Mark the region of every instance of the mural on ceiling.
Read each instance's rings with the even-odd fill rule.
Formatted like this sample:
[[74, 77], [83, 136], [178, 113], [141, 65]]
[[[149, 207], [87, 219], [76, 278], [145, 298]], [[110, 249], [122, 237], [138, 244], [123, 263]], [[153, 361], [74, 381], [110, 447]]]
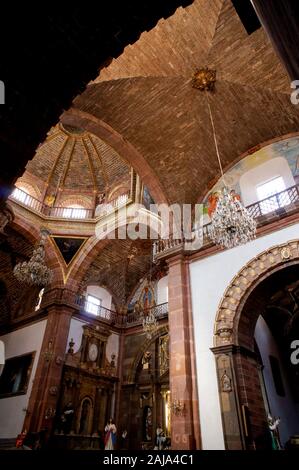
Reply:
[[69, 265], [76, 255], [84, 242], [88, 238], [82, 237], [60, 237], [54, 236], [50, 238], [52, 238], [62, 257], [66, 264], [67, 265]]
[[[225, 173], [225, 178], [227, 185], [233, 189], [238, 195], [240, 192], [240, 184], [239, 186], [240, 177], [248, 171], [272, 159], [279, 157], [283, 157], [287, 162], [295, 180], [295, 181], [299, 181], [299, 137], [291, 137], [293, 138], [284, 139], [261, 148], [246, 156]], [[210, 195], [220, 189], [223, 185], [221, 181], [218, 181], [206, 195], [203, 202], [206, 204]]]

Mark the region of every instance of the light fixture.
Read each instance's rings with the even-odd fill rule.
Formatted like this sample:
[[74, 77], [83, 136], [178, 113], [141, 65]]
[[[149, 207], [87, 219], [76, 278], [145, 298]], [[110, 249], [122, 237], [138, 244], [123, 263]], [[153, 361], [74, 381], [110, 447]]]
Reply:
[[25, 284], [30, 285], [35, 285], [43, 287], [47, 285], [51, 282], [52, 278], [52, 273], [50, 269], [46, 266], [45, 261], [45, 252], [44, 247], [46, 238], [49, 233], [46, 229], [41, 229], [41, 237], [38, 246], [35, 248], [29, 261], [22, 262], [17, 264], [14, 269], [14, 274], [18, 281]]
[[173, 414], [177, 416], [181, 416], [184, 414], [185, 410], [185, 403], [181, 400], [176, 399], [172, 400], [174, 401], [170, 400], [169, 405], [171, 410]]
[[[155, 306], [154, 306], [143, 311], [143, 330], [146, 334], [147, 339], [151, 339], [154, 336], [158, 329], [158, 324], [157, 319], [155, 313]], [[151, 283], [152, 273], [152, 260], [153, 254], [151, 249], [150, 260], [150, 268], [148, 282], [150, 287]]]
[[256, 223], [254, 219], [242, 204], [239, 197], [234, 190], [229, 188], [225, 181], [223, 170], [221, 162], [212, 113], [207, 92], [213, 91], [216, 79], [216, 72], [204, 67], [195, 72], [192, 83], [194, 87], [205, 92], [212, 129], [216, 152], [221, 174], [221, 178], [223, 182], [223, 186], [218, 195], [215, 209], [211, 215], [211, 222], [209, 230], [209, 235], [213, 242], [227, 248], [231, 248], [247, 242], [255, 238], [256, 232]]
[[151, 339], [154, 335], [158, 329], [158, 325], [156, 317], [154, 312], [151, 308], [149, 312], [144, 311], [143, 326], [143, 330], [146, 334], [147, 339]]

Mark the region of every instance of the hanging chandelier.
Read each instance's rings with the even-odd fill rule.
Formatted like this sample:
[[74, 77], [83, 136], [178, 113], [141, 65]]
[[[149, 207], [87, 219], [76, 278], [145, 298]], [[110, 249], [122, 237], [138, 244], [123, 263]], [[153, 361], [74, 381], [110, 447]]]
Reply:
[[[158, 322], [155, 313], [155, 306], [153, 306], [143, 311], [143, 331], [145, 332], [146, 336], [147, 339], [151, 339], [154, 336], [158, 329]], [[151, 284], [152, 274], [153, 252], [154, 251], [151, 251], [150, 258], [150, 266], [148, 282], [148, 286], [150, 289]]]
[[246, 243], [255, 238], [256, 228], [256, 223], [247, 210], [241, 203], [239, 199], [225, 185], [221, 191], [214, 211], [211, 217], [211, 224], [209, 232], [209, 235], [213, 242], [227, 248], [231, 248]]
[[30, 285], [34, 285], [38, 286], [43, 287], [47, 285], [51, 282], [52, 278], [52, 273], [50, 269], [46, 266], [45, 261], [45, 252], [44, 247], [46, 238], [49, 233], [47, 230], [43, 229], [41, 231], [41, 237], [38, 246], [35, 248], [29, 261], [18, 263], [15, 267], [13, 272], [18, 281], [25, 284]]
[[156, 332], [158, 328], [158, 323], [154, 312], [152, 308], [148, 313], [144, 312], [143, 325], [143, 330], [146, 334], [147, 339], [151, 339], [154, 335]]
[[213, 92], [216, 79], [216, 72], [207, 68], [203, 68], [196, 71], [193, 78], [193, 87], [205, 91], [216, 152], [222, 180], [223, 186], [219, 192], [215, 209], [211, 215], [211, 222], [209, 230], [209, 235], [213, 242], [226, 248], [231, 248], [246, 243], [255, 238], [256, 232], [256, 223], [254, 219], [242, 204], [238, 195], [226, 184], [220, 157], [213, 118], [207, 92]]

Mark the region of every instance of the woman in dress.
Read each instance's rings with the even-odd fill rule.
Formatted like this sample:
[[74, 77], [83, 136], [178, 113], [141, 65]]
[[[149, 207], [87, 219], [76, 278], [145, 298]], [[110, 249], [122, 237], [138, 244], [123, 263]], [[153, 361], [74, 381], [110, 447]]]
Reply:
[[116, 441], [116, 427], [114, 423], [112, 418], [111, 417], [105, 428], [105, 450], [114, 450]]

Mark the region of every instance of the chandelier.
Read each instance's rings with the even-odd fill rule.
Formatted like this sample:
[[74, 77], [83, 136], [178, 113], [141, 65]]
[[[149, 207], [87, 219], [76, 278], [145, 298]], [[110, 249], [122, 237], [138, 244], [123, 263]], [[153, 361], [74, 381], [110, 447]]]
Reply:
[[154, 335], [156, 332], [158, 328], [158, 323], [154, 312], [154, 308], [147, 312], [149, 313], [144, 312], [143, 325], [143, 330], [146, 334], [147, 339], [151, 339]]
[[213, 242], [227, 248], [231, 248], [243, 244], [255, 238], [256, 228], [256, 223], [247, 210], [233, 192], [227, 187], [225, 185], [222, 189], [217, 202], [215, 210], [212, 215], [209, 235]]
[[52, 273], [50, 269], [46, 266], [45, 261], [45, 249], [44, 251], [45, 240], [49, 233], [47, 230], [43, 229], [41, 231], [41, 237], [37, 248], [35, 248], [29, 261], [18, 263], [15, 267], [13, 272], [18, 281], [25, 284], [30, 285], [34, 285], [43, 287], [47, 285], [51, 282], [52, 278]]
[[[147, 309], [146, 308], [143, 312], [143, 331], [145, 332], [146, 336], [147, 339], [151, 339], [154, 336], [158, 329], [158, 324], [157, 319], [155, 313], [155, 308], [154, 306]], [[150, 288], [151, 284], [152, 274], [153, 254], [153, 251], [151, 251], [150, 258], [150, 267], [148, 281], [148, 285]]]
[[256, 230], [256, 223], [254, 219], [243, 205], [235, 191], [229, 188], [225, 181], [216, 135], [214, 123], [208, 96], [208, 92], [214, 91], [214, 86], [216, 79], [216, 72], [204, 67], [195, 72], [193, 79], [193, 87], [204, 91], [206, 96], [216, 153], [223, 183], [223, 186], [219, 193], [215, 209], [211, 216], [211, 222], [209, 232], [210, 237], [214, 243], [227, 248], [231, 248], [247, 242], [255, 238]]

